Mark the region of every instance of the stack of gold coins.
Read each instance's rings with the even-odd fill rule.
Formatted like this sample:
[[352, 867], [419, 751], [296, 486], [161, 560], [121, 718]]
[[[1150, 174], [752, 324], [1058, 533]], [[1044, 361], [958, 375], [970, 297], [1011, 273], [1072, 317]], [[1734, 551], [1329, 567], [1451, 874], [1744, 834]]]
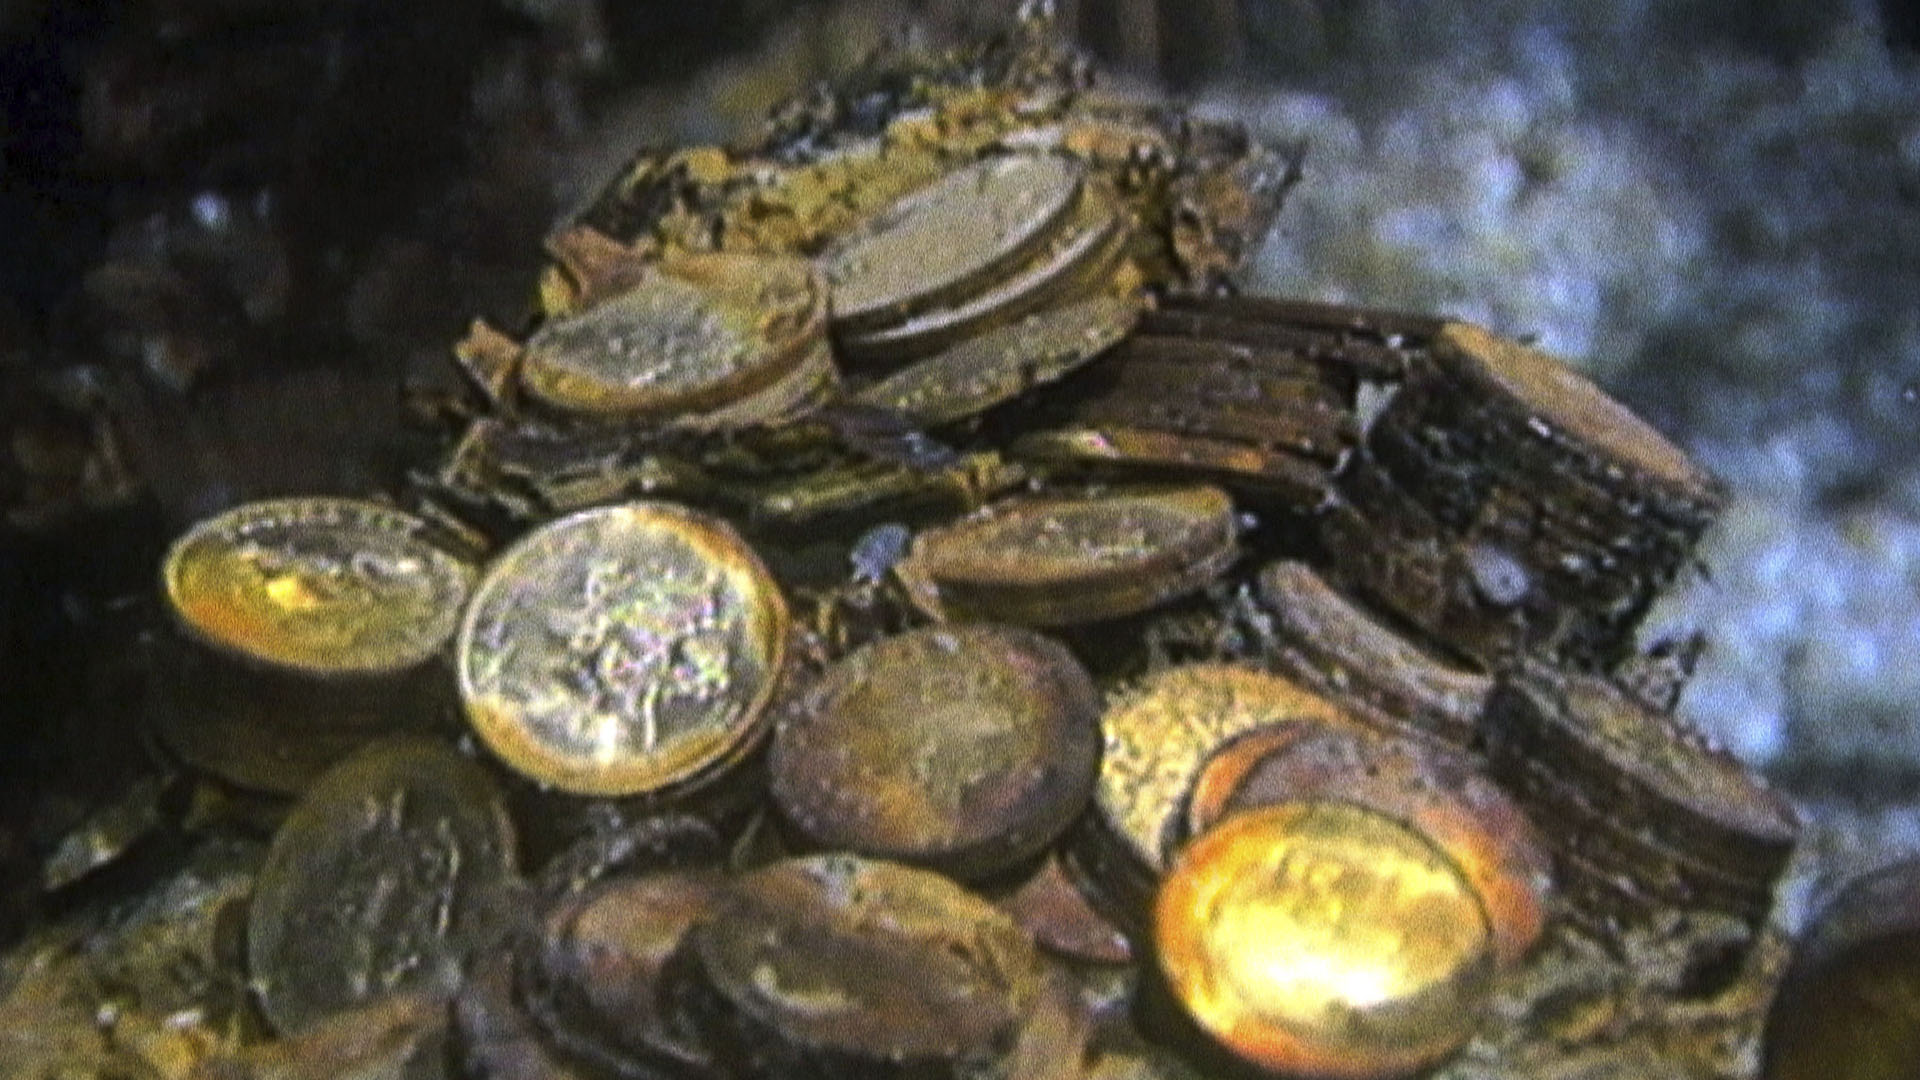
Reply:
[[1574, 908], [1580, 918], [1643, 924], [1674, 908], [1719, 911], [1758, 926], [1771, 910], [1773, 890], [1792, 852], [1799, 825], [1793, 808], [1730, 755], [1713, 746], [1674, 717], [1652, 711], [1599, 677], [1563, 673], [1536, 662], [1501, 677], [1491, 697], [1482, 723], [1491, 771], [1525, 806], [1554, 849], [1564, 887], [1582, 899]]
[[477, 572], [466, 555], [444, 544], [424, 520], [381, 504], [351, 499], [299, 498], [245, 504], [199, 523], [173, 543], [162, 565], [162, 594], [172, 620], [159, 641], [159, 706], [153, 717], [159, 743], [185, 764], [247, 789], [297, 793], [336, 760], [379, 734], [440, 729], [449, 721], [446, 654]]
[[1321, 502], [1332, 486], [1332, 476], [1357, 442], [1356, 403], [1361, 380], [1396, 381], [1438, 327], [1438, 320], [1352, 308], [1231, 296], [1202, 306], [1176, 295], [1144, 317], [1139, 331], [1101, 361], [1099, 366], [1062, 387], [1059, 406], [1065, 425], [1024, 435], [1013, 448], [1020, 458], [1113, 475], [1170, 474], [1204, 478], [1261, 499], [1308, 512]]
[[832, 331], [842, 355], [852, 362], [885, 364], [931, 353], [1055, 303], [1124, 287], [1128, 278], [1115, 276], [1127, 242], [1127, 213], [1107, 184], [1069, 156], [1050, 153], [1022, 152], [984, 157], [901, 200], [835, 241], [819, 259], [833, 295]]
[[1435, 336], [1427, 361], [1418, 363], [1369, 429], [1366, 454], [1340, 476], [1342, 502], [1323, 518], [1324, 536], [1344, 581], [1467, 655], [1491, 664], [1528, 652], [1547, 652], [1588, 668], [1610, 667], [1631, 650], [1631, 631], [1659, 591], [1673, 581], [1727, 498], [1724, 486], [1653, 429], [1584, 378], [1547, 355], [1468, 324], [1450, 323]]
[[556, 423], [577, 422], [723, 427], [770, 421], [799, 411], [831, 390], [838, 376], [826, 336], [827, 288], [805, 261], [787, 256], [709, 253], [646, 258], [586, 229], [576, 229], [555, 240], [555, 254], [578, 287], [570, 307], [553, 313], [522, 345], [479, 322], [455, 351], [465, 370], [497, 407], [526, 409]]

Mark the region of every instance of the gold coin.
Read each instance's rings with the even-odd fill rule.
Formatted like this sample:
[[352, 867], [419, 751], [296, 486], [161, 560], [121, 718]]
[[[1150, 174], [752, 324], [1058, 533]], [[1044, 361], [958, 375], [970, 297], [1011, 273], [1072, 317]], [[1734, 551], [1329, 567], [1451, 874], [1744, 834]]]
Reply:
[[1206, 759], [1236, 736], [1271, 725], [1303, 723], [1348, 728], [1356, 722], [1339, 706], [1287, 680], [1256, 670], [1232, 665], [1205, 663], [1169, 668], [1153, 676], [1108, 708], [1102, 719], [1104, 749], [1094, 802], [1102, 819], [1146, 868], [1157, 874], [1184, 829], [1184, 806]]
[[497, 892], [515, 870], [515, 837], [505, 806], [485, 770], [449, 747], [425, 739], [399, 738], [376, 743], [331, 769], [316, 782], [277, 832], [262, 866], [246, 922], [250, 973], [263, 1011], [281, 1033], [296, 1033], [331, 1013], [398, 991], [444, 992], [468, 951], [497, 930]]
[[921, 534], [899, 572], [917, 603], [931, 612], [959, 618], [989, 618], [1040, 626], [1070, 625], [1135, 613], [1199, 588], [1223, 573], [1238, 553], [1233, 505], [1227, 494], [1210, 486], [1115, 491], [1097, 495], [1013, 498], [991, 506], [981, 513]]
[[776, 584], [750, 548], [725, 523], [671, 504], [643, 502], [589, 509], [549, 523], [516, 542], [487, 569], [468, 609], [458, 640], [459, 687], [468, 719], [492, 753], [536, 782], [579, 794], [616, 796], [650, 793], [702, 779], [747, 752], [765, 730], [764, 715], [784, 660], [789, 612]]
[[716, 253], [678, 256], [649, 266], [631, 288], [582, 311], [547, 322], [527, 341], [520, 367], [520, 386], [533, 399], [567, 414], [661, 419], [718, 408], [769, 386], [807, 358], [824, 331], [825, 287], [807, 263], [794, 258]]
[[1273, 1072], [1358, 1079], [1400, 1076], [1445, 1057], [1469, 1038], [1487, 1001], [1494, 966], [1489, 923], [1472, 887], [1442, 851], [1423, 836], [1385, 816], [1341, 802], [1294, 802], [1234, 815], [1186, 848], [1161, 889], [1154, 915], [1155, 950], [1174, 996], [1205, 1032], [1238, 1057]]
[[833, 293], [833, 317], [837, 327], [850, 328], [896, 316], [939, 301], [944, 294], [966, 287], [1018, 260], [1060, 223], [1080, 190], [1081, 168], [1069, 158], [1044, 154], [1023, 154], [989, 158], [958, 170], [868, 219], [857, 231], [833, 244], [821, 258]]
[[1054, 382], [1106, 350], [1126, 335], [1138, 317], [1138, 304], [1119, 297], [1098, 297], [1046, 311], [970, 339], [899, 372], [855, 396], [854, 401], [897, 411], [924, 425], [941, 426], [988, 410], [1040, 385]]
[[199, 523], [174, 543], [163, 561], [162, 586], [173, 613], [191, 635], [228, 653], [265, 665], [326, 676], [372, 675], [406, 670], [431, 657], [452, 635], [476, 573], [468, 563], [428, 541], [426, 521], [376, 503], [336, 498], [299, 498], [246, 504]]

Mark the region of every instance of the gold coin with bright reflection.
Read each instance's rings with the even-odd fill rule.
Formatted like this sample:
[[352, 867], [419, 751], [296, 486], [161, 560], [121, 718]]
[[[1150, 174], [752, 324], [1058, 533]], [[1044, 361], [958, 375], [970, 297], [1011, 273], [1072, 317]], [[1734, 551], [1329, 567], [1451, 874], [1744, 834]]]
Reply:
[[1474, 889], [1447, 856], [1424, 836], [1380, 814], [1340, 801], [1309, 801], [1266, 807], [1231, 816], [1185, 849], [1161, 887], [1152, 930], [1161, 968], [1175, 998], [1204, 1031], [1233, 1055], [1262, 1068], [1289, 1074], [1365, 1080], [1402, 1076], [1447, 1057], [1471, 1036], [1486, 1003], [1495, 964], [1489, 922]]
[[428, 523], [402, 511], [362, 500], [316, 497], [246, 503], [197, 524], [172, 545], [162, 565], [162, 588], [174, 616], [192, 637], [255, 664], [324, 676], [368, 676], [402, 671], [426, 661], [451, 638], [475, 575], [473, 566], [427, 539]]
[[617, 796], [651, 794], [704, 779], [745, 755], [766, 731], [765, 713], [785, 657], [789, 613], [777, 584], [748, 545], [724, 522], [671, 504], [642, 502], [594, 508], [555, 520], [525, 536], [495, 560], [476, 589], [457, 640], [459, 689], [469, 722], [492, 753], [535, 782], [578, 794]]

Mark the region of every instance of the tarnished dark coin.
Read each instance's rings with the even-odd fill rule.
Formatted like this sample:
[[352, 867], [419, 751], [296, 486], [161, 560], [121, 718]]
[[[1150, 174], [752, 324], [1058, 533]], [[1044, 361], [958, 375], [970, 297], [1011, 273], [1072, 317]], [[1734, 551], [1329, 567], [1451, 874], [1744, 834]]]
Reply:
[[660, 420], [715, 410], [771, 386], [818, 350], [824, 332], [825, 288], [818, 276], [800, 259], [728, 254], [679, 255], [646, 267], [630, 287], [576, 313], [549, 320], [528, 339], [519, 362], [519, 384], [528, 396], [562, 414]]
[[840, 331], [896, 322], [901, 316], [965, 293], [1029, 253], [1057, 227], [1080, 193], [1082, 169], [1073, 159], [1051, 154], [1014, 154], [987, 158], [953, 171], [930, 186], [867, 218], [858, 229], [836, 241], [820, 258], [832, 292], [833, 320]]
[[447, 1063], [449, 1024], [447, 1004], [443, 996], [418, 992], [392, 994], [319, 1021], [293, 1036], [202, 1062], [191, 1080], [456, 1080]]
[[1174, 997], [1204, 1031], [1232, 1054], [1261, 1068], [1288, 1074], [1351, 1078], [1398, 1077], [1439, 1061], [1463, 1044], [1479, 1024], [1492, 985], [1494, 950], [1487, 918], [1473, 887], [1439, 847], [1412, 829], [1386, 816], [1344, 802], [1305, 800], [1234, 814], [1183, 850], [1159, 893], [1153, 923], [1156, 956]]
[[841, 854], [782, 861], [740, 877], [716, 915], [691, 929], [686, 944], [690, 967], [681, 992], [688, 1009], [712, 1034], [716, 1053], [742, 1076], [823, 1079], [839, 1077], [952, 1077], [1001, 1075], [1042, 990], [1042, 966], [1027, 936], [992, 905], [931, 872]]
[[986, 624], [921, 628], [867, 645], [834, 665], [777, 723], [769, 758], [772, 797], [788, 821], [819, 845], [928, 866], [964, 879], [990, 875], [1032, 856], [1056, 838], [1086, 805], [1094, 785], [1100, 749], [1099, 697], [1087, 672], [1063, 645], [1026, 629]]
[[594, 1080], [598, 1076], [545, 1042], [544, 1034], [522, 1007], [515, 984], [515, 955], [511, 950], [496, 949], [477, 958], [451, 1008], [450, 1064], [467, 1080]]
[[1779, 990], [1770, 1007], [1761, 1043], [1761, 1076], [1768, 1080], [1901, 1080], [1920, 1074], [1920, 859], [1908, 857], [1855, 879], [1823, 906], [1797, 944]]
[[1108, 965], [1129, 964], [1134, 958], [1134, 949], [1128, 935], [1096, 910], [1057, 857], [1049, 857], [1028, 880], [1001, 902], [1002, 909], [1044, 949], [1053, 954], [1084, 963]]
[[1018, 498], [995, 504], [978, 514], [918, 535], [908, 558], [896, 570], [919, 604], [931, 613], [957, 618], [986, 618], [1039, 626], [1070, 625], [1135, 613], [1204, 586], [1224, 572], [1238, 555], [1237, 528], [1231, 499], [1216, 487], [1117, 490], [1098, 494]]
[[1036, 387], [1057, 380], [1122, 339], [1137, 317], [1138, 303], [1119, 297], [1096, 297], [1038, 313], [970, 339], [942, 353], [916, 363], [857, 394], [854, 401], [894, 410], [926, 426], [939, 426], [982, 413]]
[[1009, 445], [1009, 457], [1062, 469], [1130, 479], [1149, 478], [1208, 481], [1250, 496], [1274, 500], [1303, 512], [1321, 503], [1332, 488], [1332, 469], [1284, 449], [1267, 449], [1242, 443], [1120, 425], [1094, 427], [1077, 426], [1022, 434]]
[[475, 762], [444, 746], [423, 740], [397, 739], [371, 745], [328, 772], [312, 787], [280, 828], [263, 864], [248, 914], [247, 945], [252, 980], [263, 1012], [281, 1032], [294, 1033], [336, 1011], [397, 991], [452, 992], [465, 954], [495, 932], [496, 892], [515, 870], [514, 831], [490, 778]]
[[668, 1073], [694, 1073], [712, 1068], [707, 1050], [669, 1013], [663, 992], [662, 972], [687, 931], [698, 920], [710, 914], [722, 893], [723, 879], [717, 870], [686, 870], [613, 878], [562, 901], [547, 915], [538, 953], [522, 966], [521, 998], [554, 1045], [582, 1061], [599, 1063], [610, 1071], [652, 1069]]
[[361, 677], [406, 671], [434, 656], [451, 639], [476, 572], [468, 562], [430, 541], [426, 522], [381, 504], [348, 499], [300, 498], [246, 504], [199, 523], [171, 546], [162, 565], [162, 583], [167, 602], [180, 625], [192, 636], [248, 663], [321, 677]]
[[[1442, 850], [1474, 888], [1487, 916], [1497, 959], [1505, 969], [1519, 964], [1538, 940], [1545, 926], [1552, 885], [1551, 858], [1531, 823], [1509, 797], [1466, 758], [1446, 749], [1350, 728], [1322, 728], [1268, 750], [1249, 766], [1228, 763], [1240, 776], [1223, 795], [1207, 797], [1214, 760], [1203, 771], [1189, 806], [1189, 825], [1196, 837], [1241, 810], [1293, 801], [1332, 800], [1348, 802], [1379, 813], [1415, 830]], [[1215, 792], [1228, 784], [1214, 783]]]
[[1306, 564], [1282, 560], [1263, 568], [1255, 584], [1261, 612], [1270, 630], [1263, 657], [1281, 673], [1335, 699], [1384, 730], [1397, 730], [1434, 738], [1462, 748], [1474, 744], [1479, 717], [1492, 684], [1491, 678], [1432, 653], [1343, 596]]
[[579, 512], [534, 530], [498, 557], [476, 589], [458, 638], [460, 692], [471, 724], [492, 753], [533, 781], [580, 794], [620, 796], [654, 793], [703, 781], [746, 754], [765, 732], [765, 711], [785, 663], [788, 615], [780, 590], [751, 549], [724, 522], [666, 503], [629, 503]]

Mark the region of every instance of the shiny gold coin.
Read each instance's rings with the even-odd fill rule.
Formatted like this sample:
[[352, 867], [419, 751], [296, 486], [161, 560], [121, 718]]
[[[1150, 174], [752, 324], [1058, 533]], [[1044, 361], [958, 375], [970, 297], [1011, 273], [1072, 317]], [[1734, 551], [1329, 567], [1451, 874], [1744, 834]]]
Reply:
[[1127, 280], [1115, 272], [1130, 234], [1125, 216], [1111, 195], [1091, 188], [1083, 194], [1068, 222], [1057, 231], [1059, 236], [1003, 280], [985, 283], [977, 292], [957, 299], [952, 306], [935, 308], [874, 330], [837, 330], [835, 339], [848, 357], [894, 360], [923, 355], [956, 345], [968, 337], [1057, 302], [1101, 292], [1126, 292]]
[[[1248, 738], [1238, 744], [1243, 754], [1215, 755], [1204, 768], [1189, 805], [1189, 828], [1201, 836], [1219, 820], [1245, 809], [1301, 800], [1340, 800], [1380, 813], [1414, 829], [1442, 849], [1476, 890], [1488, 916], [1497, 958], [1504, 967], [1517, 966], [1541, 937], [1553, 878], [1550, 854], [1523, 811], [1467, 758], [1444, 748], [1354, 728], [1334, 729], [1297, 725], [1298, 737], [1270, 747], [1250, 764], [1243, 758], [1255, 748]], [[1238, 777], [1215, 777], [1219, 769]]]
[[973, 338], [907, 368], [856, 395], [856, 402], [894, 410], [923, 425], [938, 426], [979, 414], [1037, 387], [1058, 380], [1124, 338], [1138, 317], [1139, 304], [1119, 297], [1097, 297], [1039, 313]]
[[401, 672], [427, 660], [451, 638], [476, 572], [467, 562], [431, 543], [425, 521], [382, 505], [350, 499], [302, 498], [248, 503], [199, 523], [174, 543], [162, 563], [164, 594], [178, 622], [192, 637], [255, 664], [324, 676], [362, 676]]
[[1067, 649], [1056, 641], [1023, 628], [978, 624], [923, 628], [880, 640], [835, 664], [779, 721], [768, 757], [772, 797], [790, 823], [821, 846], [924, 865], [964, 879], [990, 875], [1029, 858], [1054, 840], [1088, 803], [1098, 766], [1100, 702], [1090, 676]]
[[671, 504], [643, 502], [589, 509], [549, 523], [519, 540], [488, 568], [469, 607], [457, 641], [459, 686], [467, 717], [487, 747], [507, 764], [536, 782], [580, 794], [624, 797], [702, 782], [749, 751], [765, 731], [765, 708], [773, 694], [786, 654], [788, 609], [777, 585], [754, 553], [726, 523]]
[[1343, 803], [1297, 802], [1236, 814], [1186, 848], [1161, 889], [1153, 918], [1158, 963], [1175, 997], [1204, 1031], [1235, 1056], [1274, 1072], [1356, 1080], [1402, 1076], [1442, 1059], [1463, 1044], [1477, 1025], [1490, 991], [1494, 958], [1488, 921], [1472, 886], [1434, 843], [1386, 816]]
[[498, 890], [515, 870], [515, 837], [503, 803], [484, 769], [452, 749], [424, 739], [393, 739], [372, 745], [330, 770], [311, 788], [276, 834], [260, 872], [246, 922], [249, 968], [262, 1010], [281, 1033], [294, 1033], [338, 1010], [398, 991], [450, 992], [465, 954], [496, 931]]
[[677, 256], [648, 267], [632, 287], [578, 313], [556, 318], [542, 326], [526, 343], [519, 367], [520, 387], [529, 397], [566, 415], [661, 419], [716, 409], [772, 385], [809, 356], [824, 330], [825, 286], [806, 262], [794, 258], [713, 253]]
[[1152, 676], [1110, 706], [1101, 719], [1105, 746], [1094, 800], [1100, 816], [1150, 872], [1159, 873], [1183, 833], [1183, 812], [1189, 793], [1209, 756], [1235, 737], [1257, 729], [1298, 724], [1346, 727], [1355, 723], [1341, 707], [1288, 680], [1248, 668], [1224, 664], [1195, 664], [1167, 669]]
[[898, 572], [917, 602], [930, 612], [957, 618], [989, 618], [1040, 626], [1071, 625], [1135, 613], [1204, 586], [1224, 572], [1238, 554], [1233, 504], [1225, 493], [1211, 486], [1113, 491], [1096, 495], [1017, 498], [998, 503], [973, 516], [921, 534]]
[[985, 159], [960, 169], [866, 220], [855, 232], [834, 243], [821, 257], [832, 292], [833, 319], [840, 330], [887, 322], [962, 290], [1021, 258], [1058, 226], [1080, 190], [1082, 168], [1070, 158], [1046, 154], [1018, 154]]

